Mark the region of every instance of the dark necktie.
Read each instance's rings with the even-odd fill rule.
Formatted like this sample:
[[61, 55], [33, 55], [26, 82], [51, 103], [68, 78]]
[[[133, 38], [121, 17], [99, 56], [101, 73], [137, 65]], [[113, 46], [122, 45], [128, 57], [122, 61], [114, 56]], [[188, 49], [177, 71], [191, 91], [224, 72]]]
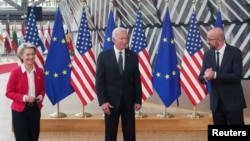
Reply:
[[217, 56], [216, 61], [216, 69], [218, 72], [219, 68], [219, 64], [220, 58], [219, 59], [220, 54], [221, 53], [217, 51], [216, 54], [217, 55], [216, 58]]
[[121, 76], [123, 72], [123, 63], [122, 52], [119, 52], [118, 62], [120, 71]]

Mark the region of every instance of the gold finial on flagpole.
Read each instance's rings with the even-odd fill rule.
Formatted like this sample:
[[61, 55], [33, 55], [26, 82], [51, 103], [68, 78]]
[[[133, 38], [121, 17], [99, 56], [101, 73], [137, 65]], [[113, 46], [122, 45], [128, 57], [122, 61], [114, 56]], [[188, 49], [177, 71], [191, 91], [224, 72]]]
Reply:
[[195, 0], [192, 1], [194, 10], [197, 10], [195, 9], [197, 1]]
[[113, 12], [114, 10], [114, 0], [110, 0], [111, 7], [110, 8]]
[[140, 8], [142, 0], [138, 0], [138, 5]]
[[34, 0], [31, 1], [31, 6], [35, 6], [35, 4]]
[[165, 0], [165, 1], [167, 5], [168, 8], [169, 5], [169, 0]]
[[222, 1], [220, 0], [218, 0], [219, 9], [221, 9]]
[[86, 0], [82, 0], [83, 6], [85, 6], [86, 9], [87, 4]]

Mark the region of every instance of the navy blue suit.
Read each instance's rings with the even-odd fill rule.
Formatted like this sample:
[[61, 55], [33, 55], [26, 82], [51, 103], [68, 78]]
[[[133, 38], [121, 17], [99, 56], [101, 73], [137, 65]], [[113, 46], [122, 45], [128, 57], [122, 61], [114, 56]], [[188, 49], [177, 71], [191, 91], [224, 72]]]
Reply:
[[96, 77], [96, 87], [98, 100], [100, 106], [108, 101], [114, 108], [110, 108], [111, 112], [111, 115], [105, 115], [105, 123], [106, 127], [105, 132], [105, 141], [115, 141], [117, 136], [117, 129], [120, 115], [121, 116], [124, 139], [126, 141], [135, 141], [135, 115], [134, 104], [136, 103], [141, 104], [142, 99], [142, 95], [140, 77], [138, 62], [138, 58], [136, 53], [128, 49], [125, 49], [125, 63], [124, 70], [122, 76], [120, 73], [118, 64], [115, 53], [114, 48], [111, 48], [100, 53], [97, 60]]
[[[213, 116], [214, 120], [214, 124], [244, 124], [244, 121], [239, 121], [243, 115], [243, 109], [246, 108], [246, 104], [241, 83], [242, 73], [242, 54], [240, 50], [227, 44], [225, 49], [223, 58], [221, 63], [220, 68], [216, 73], [216, 78], [211, 80], [210, 104], [210, 107], [214, 115]], [[204, 57], [202, 69], [200, 73], [199, 78], [200, 82], [205, 84], [206, 82], [203, 77], [204, 73], [207, 68], [211, 68], [216, 71], [215, 50], [211, 49], [209, 51], [205, 52]], [[217, 111], [219, 111], [226, 115], [227, 115], [228, 121], [224, 121], [216, 120]], [[233, 115], [239, 113], [238, 117]], [[231, 112], [231, 117], [230, 115]]]

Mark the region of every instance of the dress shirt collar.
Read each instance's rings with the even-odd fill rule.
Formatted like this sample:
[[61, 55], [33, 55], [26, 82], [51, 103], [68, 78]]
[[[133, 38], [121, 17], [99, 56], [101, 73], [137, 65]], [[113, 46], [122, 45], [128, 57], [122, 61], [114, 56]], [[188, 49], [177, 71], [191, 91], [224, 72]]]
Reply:
[[221, 55], [223, 55], [226, 47], [226, 44], [224, 43], [221, 49], [217, 50], [216, 51], [216, 52], [220, 52]]
[[[21, 63], [21, 69], [22, 73], [26, 72], [26, 70], [23, 63], [22, 65]], [[34, 66], [33, 65], [32, 70], [31, 72], [35, 72], [36, 70]]]
[[124, 49], [122, 50], [118, 50], [114, 45], [114, 50], [117, 56], [118, 54], [119, 56], [119, 52], [122, 52], [122, 56], [124, 56], [125, 50]]

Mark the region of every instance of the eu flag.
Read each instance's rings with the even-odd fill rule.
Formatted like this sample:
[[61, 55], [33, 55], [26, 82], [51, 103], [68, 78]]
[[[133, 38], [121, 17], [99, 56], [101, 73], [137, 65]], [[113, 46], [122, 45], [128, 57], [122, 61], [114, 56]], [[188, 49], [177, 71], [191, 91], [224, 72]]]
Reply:
[[106, 50], [114, 46], [114, 44], [112, 40], [112, 32], [115, 28], [116, 27], [115, 24], [113, 13], [113, 12], [114, 11], [110, 10], [108, 21], [108, 22], [105, 34], [104, 43], [103, 50]]
[[163, 24], [160, 41], [154, 69], [153, 74], [153, 85], [160, 98], [166, 107], [169, 107], [173, 102], [175, 100], [179, 97], [181, 93], [180, 88], [180, 82], [179, 84], [180, 78], [180, 71], [179, 71], [177, 58], [175, 46], [174, 42], [174, 38], [172, 30], [172, 27], [169, 14], [169, 10], [167, 9], [165, 17]]
[[49, 46], [47, 58], [45, 64], [45, 78], [46, 92], [49, 99], [53, 105], [54, 105], [69, 95], [73, 93], [73, 89], [70, 84], [71, 66], [71, 60], [70, 58], [64, 31], [62, 21], [62, 17], [60, 11], [60, 9], [58, 8], [54, 25], [53, 30], [50, 47]]
[[219, 28], [224, 29], [223, 26], [221, 14], [220, 9], [217, 11], [216, 24], [215, 22], [215, 27], [221, 27]]

